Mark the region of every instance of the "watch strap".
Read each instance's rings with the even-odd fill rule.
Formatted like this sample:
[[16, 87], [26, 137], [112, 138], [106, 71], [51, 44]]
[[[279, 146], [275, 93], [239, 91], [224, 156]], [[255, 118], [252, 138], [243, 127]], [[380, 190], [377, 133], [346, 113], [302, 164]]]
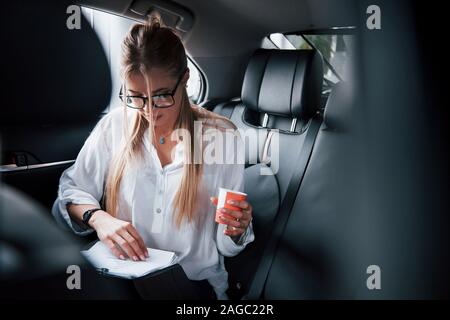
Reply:
[[94, 209], [90, 209], [84, 212], [82, 220], [85, 225], [90, 228], [89, 224], [88, 223], [94, 212], [98, 211], [99, 210], [103, 210], [100, 208], [92, 208]]

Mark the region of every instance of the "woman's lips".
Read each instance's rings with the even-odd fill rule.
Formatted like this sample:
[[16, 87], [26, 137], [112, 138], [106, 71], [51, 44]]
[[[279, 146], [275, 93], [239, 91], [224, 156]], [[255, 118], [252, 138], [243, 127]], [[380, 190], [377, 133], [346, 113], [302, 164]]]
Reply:
[[163, 116], [160, 114], [158, 115], [153, 115], [151, 116], [153, 120], [156, 120], [161, 118]]

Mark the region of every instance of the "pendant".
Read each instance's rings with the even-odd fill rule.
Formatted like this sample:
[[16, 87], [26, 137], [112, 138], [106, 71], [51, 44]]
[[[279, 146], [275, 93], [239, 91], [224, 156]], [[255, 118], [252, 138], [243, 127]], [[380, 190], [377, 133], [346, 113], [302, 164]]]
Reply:
[[162, 144], [166, 143], [165, 142], [164, 137], [161, 136], [159, 139], [159, 143]]

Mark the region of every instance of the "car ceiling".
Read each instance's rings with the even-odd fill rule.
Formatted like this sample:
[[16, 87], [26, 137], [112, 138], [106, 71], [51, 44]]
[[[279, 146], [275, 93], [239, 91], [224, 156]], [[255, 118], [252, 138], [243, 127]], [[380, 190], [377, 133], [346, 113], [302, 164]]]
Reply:
[[[239, 95], [245, 66], [252, 52], [261, 46], [262, 39], [270, 33], [281, 32], [290, 32], [302, 30], [323, 29], [355, 25], [354, 5], [354, 0], [337, 1], [333, 0], [265, 0], [264, 2], [256, 0], [185, 0], [176, 2], [192, 11], [194, 16], [194, 23], [192, 28], [183, 38], [187, 51], [208, 77], [208, 98], [231, 97]], [[82, 0], [79, 4], [124, 16], [133, 17], [129, 9], [135, 1], [131, 0]], [[147, 6], [151, 7], [153, 1], [149, 0]]]

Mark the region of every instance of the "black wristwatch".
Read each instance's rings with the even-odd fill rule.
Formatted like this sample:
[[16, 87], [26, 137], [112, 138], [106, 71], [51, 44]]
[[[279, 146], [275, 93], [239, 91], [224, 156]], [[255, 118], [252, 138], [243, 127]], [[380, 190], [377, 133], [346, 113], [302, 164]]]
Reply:
[[103, 210], [100, 208], [93, 208], [95, 209], [90, 209], [85, 212], [84, 212], [82, 220], [85, 225], [90, 228], [90, 225], [88, 223], [90, 219], [91, 218], [93, 213], [99, 210]]

